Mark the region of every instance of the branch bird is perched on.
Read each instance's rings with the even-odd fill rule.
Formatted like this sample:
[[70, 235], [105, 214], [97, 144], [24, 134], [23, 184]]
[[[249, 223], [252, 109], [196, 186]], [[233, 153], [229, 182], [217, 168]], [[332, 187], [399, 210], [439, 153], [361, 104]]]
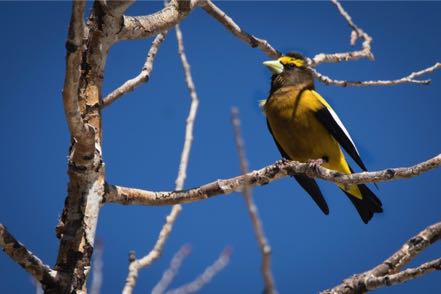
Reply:
[[[359, 155], [354, 143], [346, 129], [337, 115], [330, 106], [314, 89], [314, 82], [312, 74], [307, 67], [307, 63], [304, 57], [298, 53], [291, 52], [275, 60], [263, 62], [272, 72], [271, 87], [268, 99], [264, 102], [263, 109], [266, 115], [268, 128], [282, 156], [287, 159], [303, 162], [314, 160], [321, 160], [324, 167], [338, 171], [344, 174], [349, 174], [353, 172], [340, 148], [341, 145], [345, 150], [363, 170], [367, 170]], [[345, 185], [337, 184], [348, 197], [356, 208], [364, 223], [368, 223], [372, 217], [374, 213], [382, 212], [382, 203], [366, 185]], [[295, 178], [299, 183], [310, 195], [324, 213], [329, 214], [329, 208], [315, 180], [305, 175], [296, 175]]]

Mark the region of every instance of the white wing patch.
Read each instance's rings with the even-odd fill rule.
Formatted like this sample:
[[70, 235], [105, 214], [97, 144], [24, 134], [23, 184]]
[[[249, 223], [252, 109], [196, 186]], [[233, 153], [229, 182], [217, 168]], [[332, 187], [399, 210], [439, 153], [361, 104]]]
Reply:
[[319, 99], [325, 106], [328, 109], [332, 116], [334, 120], [341, 129], [349, 139], [358, 155], [360, 155], [356, 146], [349, 133], [338, 116], [328, 103], [327, 103], [321, 95], [316, 92], [317, 91], [312, 90], [313, 94], [317, 96]]
[[332, 108], [327, 107], [328, 109], [335, 121], [339, 126], [351, 142], [358, 155], [360, 155], [357, 148], [356, 148], [355, 144], [352, 139], [347, 130], [337, 115]]

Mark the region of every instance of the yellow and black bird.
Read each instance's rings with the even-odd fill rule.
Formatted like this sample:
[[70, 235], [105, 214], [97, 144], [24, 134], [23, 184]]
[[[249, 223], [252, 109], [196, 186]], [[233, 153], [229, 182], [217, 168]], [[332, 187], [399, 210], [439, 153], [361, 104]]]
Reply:
[[[272, 71], [271, 86], [269, 96], [262, 106], [266, 116], [268, 128], [282, 156], [287, 159], [305, 162], [321, 159], [324, 167], [346, 174], [354, 172], [347, 162], [340, 146], [344, 149], [363, 170], [367, 170], [348, 132], [337, 115], [327, 102], [314, 89], [314, 81], [312, 73], [308, 68], [305, 58], [299, 53], [291, 52], [275, 60], [263, 62]], [[374, 213], [382, 212], [382, 203], [372, 191], [365, 185], [345, 185], [337, 184], [348, 197], [356, 208], [364, 223], [368, 223]], [[329, 215], [329, 208], [315, 180], [304, 175], [296, 175], [295, 178], [298, 182], [310, 195], [324, 213]]]

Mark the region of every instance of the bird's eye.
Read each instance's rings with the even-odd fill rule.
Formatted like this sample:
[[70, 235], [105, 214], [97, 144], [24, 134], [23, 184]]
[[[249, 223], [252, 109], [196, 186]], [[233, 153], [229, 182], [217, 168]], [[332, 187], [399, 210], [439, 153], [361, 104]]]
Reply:
[[287, 69], [291, 69], [295, 68], [295, 65], [291, 63], [288, 63], [283, 66]]

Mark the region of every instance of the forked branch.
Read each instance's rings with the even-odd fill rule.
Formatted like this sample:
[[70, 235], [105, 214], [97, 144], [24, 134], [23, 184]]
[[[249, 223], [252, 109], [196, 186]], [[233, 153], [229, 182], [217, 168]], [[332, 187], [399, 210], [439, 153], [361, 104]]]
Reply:
[[[372, 37], [354, 23], [351, 17], [346, 11], [338, 0], [332, 0], [339, 12], [346, 21], [352, 30], [351, 39], [351, 45], [355, 45], [357, 39], [363, 39], [361, 50], [357, 50], [339, 53], [321, 53], [316, 55], [312, 58], [308, 59], [310, 68], [316, 78], [321, 82], [328, 85], [332, 85], [344, 87], [353, 86], [389, 86], [407, 83], [426, 85], [432, 82], [428, 79], [424, 80], [417, 80], [416, 78], [432, 72], [441, 68], [440, 62], [434, 65], [399, 79], [393, 80], [350, 81], [346, 80], [337, 80], [323, 74], [316, 70], [315, 67], [322, 63], [349, 61], [365, 58], [372, 60], [374, 59], [371, 46], [372, 41]], [[202, 8], [209, 14], [222, 24], [228, 30], [234, 35], [244, 42], [248, 44], [253, 48], [259, 48], [265, 54], [271, 58], [276, 58], [280, 57], [281, 53], [265, 40], [248, 33], [242, 28], [229, 16], [211, 1], [207, 0], [201, 4]]]
[[323, 291], [322, 294], [352, 294], [361, 293], [383, 287], [405, 282], [435, 270], [441, 270], [441, 258], [425, 263], [418, 267], [400, 271], [407, 264], [416, 256], [433, 244], [441, 239], [441, 221], [428, 227], [406, 242], [397, 252], [373, 269], [363, 273], [355, 275], [343, 281], [343, 283], [331, 289]]

